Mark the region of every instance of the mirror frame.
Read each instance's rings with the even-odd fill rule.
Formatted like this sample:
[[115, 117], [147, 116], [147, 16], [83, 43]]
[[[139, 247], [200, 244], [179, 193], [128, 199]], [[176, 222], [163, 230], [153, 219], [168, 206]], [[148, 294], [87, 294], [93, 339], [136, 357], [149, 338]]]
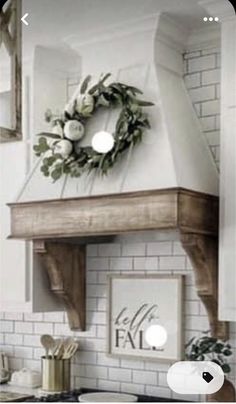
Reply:
[[[11, 81], [12, 119], [12, 128], [8, 128], [0, 127], [0, 143], [21, 140], [22, 138], [22, 21], [21, 23], [22, 0], [10, 0], [7, 8], [4, 12], [0, 8], [0, 30], [5, 29], [7, 32], [5, 42], [8, 41], [7, 49], [11, 59]], [[13, 23], [12, 28], [12, 34], [10, 34], [8, 30], [9, 20]], [[4, 44], [4, 35], [2, 38]]]

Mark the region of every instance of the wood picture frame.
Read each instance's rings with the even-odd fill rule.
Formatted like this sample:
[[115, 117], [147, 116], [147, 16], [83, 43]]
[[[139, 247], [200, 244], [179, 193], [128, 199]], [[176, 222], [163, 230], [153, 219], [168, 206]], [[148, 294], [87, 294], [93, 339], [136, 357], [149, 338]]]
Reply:
[[[22, 21], [21, 23], [22, 0], [8, 0], [5, 10], [0, 9], [0, 46], [6, 45], [5, 46], [11, 60], [11, 87], [10, 91], [11, 105], [11, 109], [10, 113], [11, 119], [11, 128], [0, 127], [0, 143], [21, 140], [22, 138]], [[9, 29], [9, 25], [11, 25], [11, 29]]]
[[[108, 274], [108, 295], [107, 318], [107, 355], [113, 357], [117, 357], [133, 359], [166, 362], [175, 362], [183, 359], [183, 297], [184, 275], [160, 275], [150, 274], [144, 275], [134, 274], [136, 275], [128, 274], [123, 275], [117, 274]], [[163, 326], [167, 332], [167, 341], [162, 347], [154, 349], [153, 347], [148, 346], [145, 340], [145, 332], [148, 326], [153, 324], [158, 324]]]

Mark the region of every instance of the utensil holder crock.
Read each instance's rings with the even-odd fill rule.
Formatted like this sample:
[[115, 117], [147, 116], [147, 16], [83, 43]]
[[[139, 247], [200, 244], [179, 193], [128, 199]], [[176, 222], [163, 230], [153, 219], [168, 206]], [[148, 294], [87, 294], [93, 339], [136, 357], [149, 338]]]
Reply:
[[55, 392], [70, 391], [70, 359], [58, 359], [51, 357], [42, 357], [42, 390], [50, 392]]

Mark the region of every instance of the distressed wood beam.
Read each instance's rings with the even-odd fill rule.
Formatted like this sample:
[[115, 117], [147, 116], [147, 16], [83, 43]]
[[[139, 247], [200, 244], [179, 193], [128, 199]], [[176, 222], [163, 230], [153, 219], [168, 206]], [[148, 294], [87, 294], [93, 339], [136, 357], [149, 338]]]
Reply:
[[181, 241], [184, 249], [189, 257], [194, 269], [195, 277], [196, 290], [206, 309], [208, 316], [212, 336], [225, 340], [227, 340], [229, 336], [228, 323], [224, 322], [218, 320], [218, 238], [209, 236], [192, 234], [187, 234], [181, 233]]
[[71, 330], [85, 330], [86, 314], [86, 309], [85, 305], [86, 293], [85, 271], [86, 255], [85, 246], [56, 242], [34, 241], [33, 247], [35, 252], [41, 257], [43, 267], [47, 272], [51, 287], [51, 291], [59, 298], [63, 301], [66, 309]]

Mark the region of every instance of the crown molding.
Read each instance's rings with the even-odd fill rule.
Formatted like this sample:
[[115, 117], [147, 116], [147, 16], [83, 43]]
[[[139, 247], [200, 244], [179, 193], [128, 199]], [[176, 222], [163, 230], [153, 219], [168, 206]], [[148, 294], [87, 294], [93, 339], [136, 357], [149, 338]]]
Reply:
[[117, 24], [107, 26], [102, 30], [95, 30], [89, 31], [83, 35], [78, 34], [65, 37], [63, 41], [73, 49], [80, 50], [87, 46], [95, 45], [101, 43], [111, 42], [115, 40], [125, 38], [129, 36], [148, 33], [153, 34], [153, 39], [155, 38], [182, 52], [186, 44], [186, 39], [189, 33], [186, 29], [178, 24], [165, 13], [156, 13], [141, 18], [133, 19]]

